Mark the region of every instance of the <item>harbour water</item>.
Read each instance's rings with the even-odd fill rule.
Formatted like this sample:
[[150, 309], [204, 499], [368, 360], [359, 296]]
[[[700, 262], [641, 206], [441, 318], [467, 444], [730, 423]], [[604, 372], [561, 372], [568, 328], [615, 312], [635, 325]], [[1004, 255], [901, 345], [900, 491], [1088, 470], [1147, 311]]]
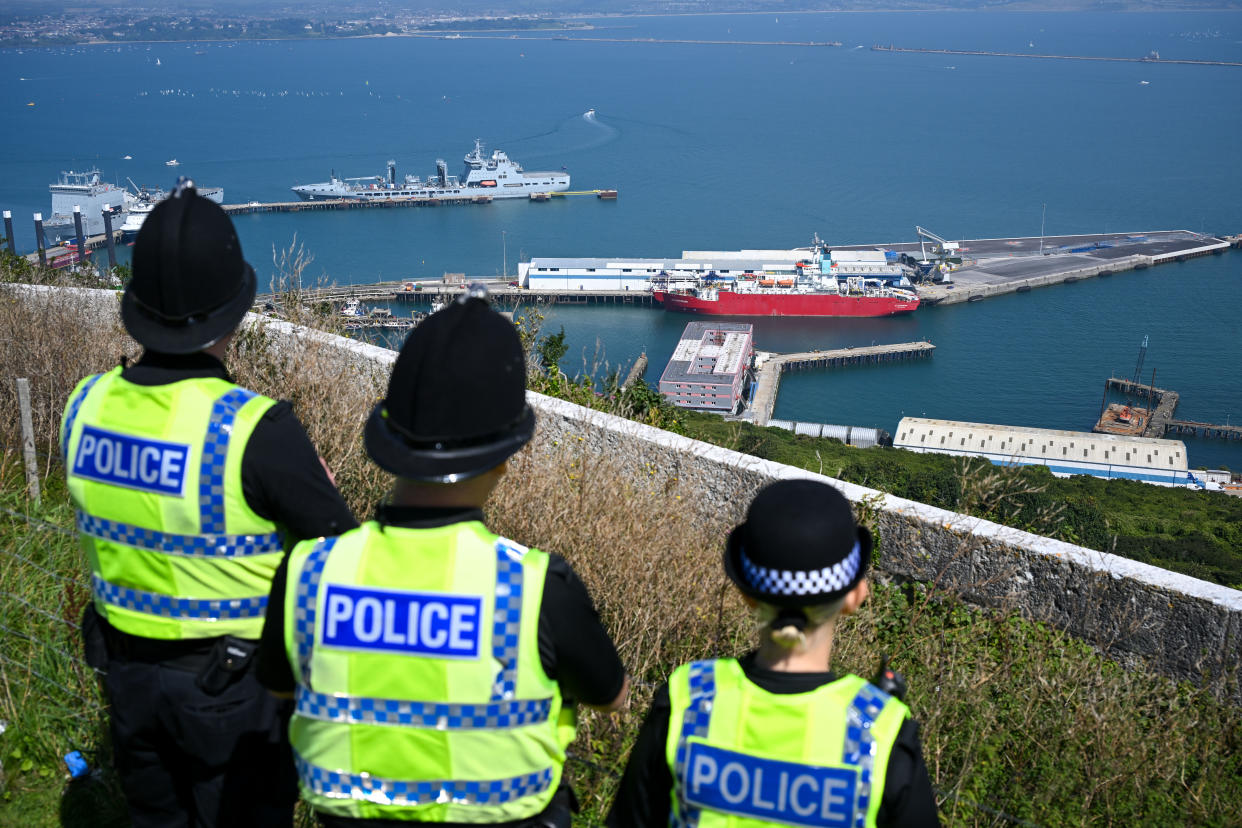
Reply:
[[[1242, 69], [878, 53], [872, 43], [1031, 52], [1242, 60], [1242, 12], [1132, 14], [837, 13], [609, 19], [582, 36], [738, 40], [842, 41], [842, 47], [778, 47], [565, 41], [546, 33], [491, 39], [385, 38], [347, 41], [104, 46], [0, 51], [0, 105], [8, 127], [0, 134], [0, 206], [14, 211], [19, 246], [33, 248], [32, 211], [49, 212], [48, 184], [64, 169], [99, 166], [109, 180], [168, 186], [176, 172], [225, 189], [231, 202], [287, 200], [292, 184], [379, 173], [393, 157], [400, 173], [429, 174], [441, 156], [455, 173], [477, 136], [532, 169], [569, 169], [575, 189], [618, 188], [616, 203], [589, 198], [465, 207], [238, 216], [244, 250], [263, 278], [272, 272], [272, 251], [299, 242], [315, 258], [307, 275], [343, 283], [511, 272], [522, 256], [676, 256], [682, 250], [807, 245], [814, 233], [836, 244], [913, 240], [916, 223], [949, 238], [1038, 234], [1045, 204], [1047, 234], [1180, 228], [1210, 232], [1241, 232]], [[894, 428], [902, 413], [1042, 427], [1089, 429], [1098, 413], [1105, 376], [1130, 376], [1143, 335], [1152, 337], [1144, 373], [1181, 394], [1180, 417], [1217, 422], [1242, 417], [1242, 366], [1236, 298], [1242, 285], [1242, 255], [1234, 253], [891, 319], [756, 320], [758, 347], [778, 352], [930, 338], [939, 348], [931, 361], [786, 376], [774, 415], [781, 418]], [[565, 327], [571, 350], [564, 367], [574, 370], [600, 346], [613, 366], [647, 351], [655, 379], [687, 318], [625, 307], [557, 307], [547, 324]], [[1192, 465], [1242, 467], [1242, 445], [1188, 440]]]

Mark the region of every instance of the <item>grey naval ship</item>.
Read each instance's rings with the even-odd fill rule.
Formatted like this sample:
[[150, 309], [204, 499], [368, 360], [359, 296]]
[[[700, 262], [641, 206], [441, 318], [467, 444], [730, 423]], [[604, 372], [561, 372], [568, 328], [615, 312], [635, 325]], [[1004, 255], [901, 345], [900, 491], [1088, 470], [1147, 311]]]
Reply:
[[489, 156], [485, 154], [481, 140], [476, 140], [473, 150], [464, 157], [465, 168], [461, 177], [448, 174], [446, 162], [441, 158], [436, 160], [437, 174], [425, 180], [407, 174], [400, 182], [397, 177], [396, 162], [390, 160], [387, 165], [387, 174], [360, 178], [339, 178], [333, 173], [329, 182], [296, 186], [291, 189], [303, 200], [347, 199], [371, 201], [477, 197], [516, 198], [569, 190], [571, 176], [566, 172], [526, 172], [503, 151], [496, 149]]
[[85, 235], [96, 235], [104, 232], [103, 208], [106, 204], [118, 224], [125, 211], [125, 189], [102, 180], [100, 170], [91, 169], [83, 172], [62, 171], [60, 180], [49, 187], [52, 198], [51, 216], [44, 222], [44, 230], [50, 240], [72, 238], [75, 234], [73, 209], [76, 205], [81, 210]]

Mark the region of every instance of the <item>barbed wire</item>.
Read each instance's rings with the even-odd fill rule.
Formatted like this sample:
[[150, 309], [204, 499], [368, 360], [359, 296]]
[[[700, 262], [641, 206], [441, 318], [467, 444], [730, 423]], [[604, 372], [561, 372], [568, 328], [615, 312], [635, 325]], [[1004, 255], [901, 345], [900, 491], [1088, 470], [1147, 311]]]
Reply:
[[48, 576], [83, 588], [87, 588], [88, 584], [85, 578], [76, 578], [62, 574], [50, 569], [19, 553], [8, 549], [0, 548], [0, 554], [16, 559]]
[[6, 507], [0, 506], [0, 511], [39, 528], [64, 534], [74, 535], [76, 531], [60, 525], [24, 514]]
[[47, 611], [39, 607], [17, 594], [6, 591], [0, 591], [0, 596], [4, 596], [16, 601], [37, 613], [51, 620], [64, 624], [74, 630], [79, 629], [79, 625]]
[[30, 666], [12, 658], [0, 651], [0, 663], [6, 663], [38, 678], [45, 683], [51, 685], [89, 705], [98, 705], [98, 700], [90, 698], [52, 678], [41, 673]]
[[61, 657], [69, 661], [78, 662], [90, 668], [83, 655], [72, 653], [50, 642], [12, 628], [0, 623], [0, 630], [12, 635], [43, 647], [54, 652]]

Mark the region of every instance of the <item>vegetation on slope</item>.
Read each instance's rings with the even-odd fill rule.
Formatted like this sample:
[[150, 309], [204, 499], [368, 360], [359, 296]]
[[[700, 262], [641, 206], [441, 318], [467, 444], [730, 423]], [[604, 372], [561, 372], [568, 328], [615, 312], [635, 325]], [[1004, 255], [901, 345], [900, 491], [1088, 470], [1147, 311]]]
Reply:
[[[1117, 666], [1087, 643], [1009, 612], [973, 610], [937, 586], [878, 584], [868, 607], [842, 627], [834, 667], [870, 676], [882, 652], [910, 679], [909, 702], [922, 725], [925, 754], [947, 823], [988, 826], [1012, 818], [1051, 826], [1101, 822], [1232, 825], [1242, 823], [1242, 712], [1200, 688]], [[105, 825], [116, 811], [115, 788], [105, 773], [95, 788], [77, 787], [63, 806], [63, 753], [76, 747], [106, 765], [107, 747], [95, 679], [80, 661], [76, 623], [85, 599], [85, 564], [75, 542], [55, 441], [61, 406], [76, 380], [138, 352], [114, 323], [87, 324], [86, 309], [64, 296], [18, 302], [0, 296], [0, 540], [0, 718], [8, 724], [0, 739], [4, 773], [0, 825], [61, 825], [59, 810], [98, 795], [86, 821], [66, 815], [65, 825]], [[522, 451], [488, 507], [489, 522], [504, 535], [566, 555], [587, 583], [637, 682], [633, 704], [617, 716], [584, 715], [569, 770], [584, 805], [581, 824], [599, 824], [653, 689], [677, 663], [708, 654], [740, 654], [752, 641], [752, 621], [721, 575], [719, 555], [728, 525], [668, 505], [695, 494], [657, 468], [636, 480], [608, 457], [583, 452], [571, 441], [556, 452]], [[292, 399], [356, 513], [368, 515], [388, 483], [360, 449], [361, 425], [386, 380], [307, 336], [279, 347], [259, 332], [238, 340], [229, 361], [236, 379], [265, 393]], [[694, 434], [697, 419], [669, 409], [650, 390], [599, 397], [592, 388], [550, 371], [535, 382], [596, 406], [627, 409], [646, 421]], [[31, 378], [44, 498], [38, 509], [24, 493], [13, 383], [15, 375]], [[1020, 486], [980, 492], [972, 483], [936, 482], [935, 467], [897, 465], [891, 474], [907, 477], [927, 496], [940, 488], [985, 514], [1012, 515]], [[825, 447], [852, 457], [868, 453], [825, 443], [798, 464], [836, 474]], [[751, 447], [761, 453], [775, 450], [783, 431]], [[719, 441], [737, 448], [739, 438], [729, 431]], [[874, 483], [880, 472], [862, 470], [863, 482]]]

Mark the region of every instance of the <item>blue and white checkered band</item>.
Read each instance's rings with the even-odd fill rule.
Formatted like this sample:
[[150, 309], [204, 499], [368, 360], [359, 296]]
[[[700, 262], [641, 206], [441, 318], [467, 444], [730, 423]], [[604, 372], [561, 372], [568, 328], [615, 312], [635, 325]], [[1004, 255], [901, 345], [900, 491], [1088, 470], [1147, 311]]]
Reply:
[[82, 404], [90, 390], [103, 374], [98, 374], [89, 378], [78, 393], [69, 404], [66, 415], [61, 436], [61, 443], [62, 457], [68, 466], [68, 447], [74, 424]]
[[849, 709], [843, 752], [843, 762], [860, 768], [854, 823], [857, 828], [865, 826], [870, 800], [872, 774], [877, 747], [871, 729], [890, 696], [872, 685], [865, 684], [853, 700]]
[[511, 729], [546, 722], [550, 715], [552, 699], [541, 699], [479, 704], [454, 704], [361, 697], [318, 693], [299, 685], [296, 690], [296, 711], [299, 716], [330, 722], [393, 725], [449, 731], [460, 730], [496, 730]]
[[744, 548], [740, 550], [740, 560], [747, 580], [755, 590], [772, 595], [792, 596], [797, 595], [816, 595], [839, 592], [851, 584], [858, 572], [861, 562], [860, 544], [856, 541], [850, 553], [842, 560], [831, 566], [816, 570], [784, 570], [770, 569], [753, 563], [747, 556]]
[[294, 637], [299, 663], [302, 685], [310, 687], [310, 666], [315, 634], [319, 584], [328, 555], [337, 541], [337, 537], [321, 538], [309, 552], [298, 577], [295, 595]]
[[108, 605], [165, 618], [211, 621], [239, 619], [263, 618], [268, 601], [267, 595], [236, 599], [210, 600], [181, 598], [119, 586], [104, 580], [97, 575], [92, 575], [92, 592], [97, 599]]
[[231, 390], [214, 402], [203, 443], [200, 467], [199, 492], [199, 501], [201, 532], [205, 534], [224, 534], [225, 527], [224, 473], [233, 424], [239, 409], [256, 396], [254, 392], [239, 387]]
[[523, 598], [523, 575], [522, 560], [527, 552], [526, 548], [500, 537], [495, 544], [497, 562], [493, 624], [492, 656], [501, 666], [494, 681], [491, 698], [492, 702], [512, 700], [516, 691]]
[[237, 558], [284, 552], [280, 534], [238, 535], [187, 535], [162, 532], [100, 518], [78, 510], [77, 527], [81, 533], [94, 538], [172, 556], [199, 558]]
[[705, 738], [708, 732], [715, 695], [714, 661], [707, 660], [690, 663], [688, 680], [690, 700], [683, 716], [682, 726], [675, 754], [675, 769], [678, 806], [675, 811], [670, 813], [670, 825], [691, 828], [698, 825], [700, 809], [690, 805], [683, 799], [682, 792], [687, 788], [686, 763], [689, 738]]
[[354, 774], [344, 771], [327, 769], [311, 764], [295, 751], [294, 759], [302, 784], [316, 795], [332, 799], [367, 801], [376, 804], [408, 807], [435, 804], [450, 804], [481, 806], [497, 806], [542, 793], [552, 785], [554, 771], [551, 767], [537, 772], [516, 777], [488, 780], [394, 780], [367, 774]]

